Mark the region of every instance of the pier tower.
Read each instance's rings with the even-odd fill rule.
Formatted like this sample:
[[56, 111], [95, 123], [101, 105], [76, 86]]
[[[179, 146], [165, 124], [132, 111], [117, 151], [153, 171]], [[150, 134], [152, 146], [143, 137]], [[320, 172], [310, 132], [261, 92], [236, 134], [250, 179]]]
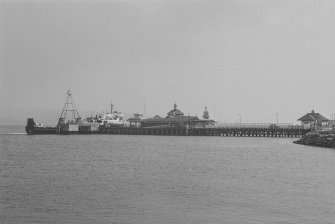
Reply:
[[177, 105], [175, 102], [174, 107], [175, 108], [167, 113], [167, 117], [173, 118], [176, 117], [183, 117], [184, 115], [184, 114], [181, 110], [177, 109]]
[[207, 109], [207, 106], [205, 106], [205, 111], [204, 109], [203, 116], [202, 115], [203, 119], [207, 119], [205, 120], [209, 119], [209, 113]]

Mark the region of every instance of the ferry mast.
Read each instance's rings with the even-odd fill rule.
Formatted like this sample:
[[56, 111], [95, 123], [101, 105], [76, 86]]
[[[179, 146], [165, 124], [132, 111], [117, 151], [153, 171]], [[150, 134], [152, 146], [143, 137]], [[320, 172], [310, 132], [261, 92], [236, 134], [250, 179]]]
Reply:
[[74, 122], [77, 122], [80, 118], [79, 114], [72, 97], [70, 90], [68, 90], [67, 93], [67, 95], [65, 103], [60, 116], [59, 119], [59, 124], [61, 121], [61, 123], [65, 122], [68, 113], [69, 111], [72, 115], [72, 119], [73, 117]]

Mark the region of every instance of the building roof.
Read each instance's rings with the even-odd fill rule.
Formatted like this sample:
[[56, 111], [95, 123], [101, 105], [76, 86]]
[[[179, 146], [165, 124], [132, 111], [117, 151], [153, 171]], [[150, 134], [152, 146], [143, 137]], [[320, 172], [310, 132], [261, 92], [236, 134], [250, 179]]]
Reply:
[[192, 121], [199, 120], [197, 116], [181, 116], [177, 117], [172, 117], [166, 118], [168, 121], [173, 122], [177, 122], [175, 123], [182, 122], [187, 122]]
[[176, 102], [174, 105], [174, 109], [168, 112], [167, 114], [169, 117], [174, 116], [182, 116], [185, 114], [183, 112], [178, 109], [177, 108]]
[[203, 120], [198, 120], [195, 122], [200, 123], [213, 123], [214, 125], [215, 121], [214, 120], [208, 119], [201, 119]]
[[128, 119], [127, 120], [127, 121], [132, 122], [140, 122], [143, 120], [140, 118], [133, 117]]
[[157, 115], [152, 118], [148, 118], [144, 119], [143, 118], [141, 122], [144, 123], [159, 123], [164, 122], [162, 123], [166, 122], [165, 118], [163, 118], [158, 115]]
[[315, 113], [313, 109], [311, 113], [309, 113], [305, 114], [305, 115], [298, 119], [298, 121], [307, 122], [305, 121], [310, 122], [316, 121], [320, 122], [325, 121], [329, 121], [329, 119], [328, 119], [322, 115], [318, 113]]
[[165, 124], [172, 123], [180, 123], [192, 121], [196, 121], [199, 120], [197, 116], [184, 116], [170, 117], [162, 118], [157, 115], [155, 117], [151, 118], [144, 119], [140, 122], [145, 123], [167, 123]]

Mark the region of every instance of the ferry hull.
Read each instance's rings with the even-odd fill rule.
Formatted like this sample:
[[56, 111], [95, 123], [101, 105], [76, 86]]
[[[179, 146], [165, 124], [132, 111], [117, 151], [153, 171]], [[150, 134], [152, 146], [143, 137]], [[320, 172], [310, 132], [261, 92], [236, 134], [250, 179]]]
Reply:
[[29, 135], [38, 135], [59, 134], [98, 134], [100, 131], [100, 125], [96, 123], [88, 124], [83, 124], [79, 125], [75, 124], [59, 124], [55, 127], [43, 127], [37, 126], [33, 119], [34, 118], [28, 118], [26, 129], [26, 133]]
[[34, 135], [39, 134], [37, 135], [46, 134], [56, 134], [56, 128], [42, 127], [35, 127], [31, 129], [31, 128], [26, 127], [26, 131], [28, 135]]

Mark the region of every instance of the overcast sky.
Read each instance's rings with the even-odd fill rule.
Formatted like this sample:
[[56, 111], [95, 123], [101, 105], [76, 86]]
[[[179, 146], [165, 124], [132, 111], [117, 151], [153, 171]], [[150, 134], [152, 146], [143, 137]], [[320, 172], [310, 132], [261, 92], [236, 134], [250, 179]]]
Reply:
[[267, 0], [169, 1], [60, 1], [0, 1], [0, 123], [25, 124], [27, 117], [34, 117], [36, 121], [52, 124], [57, 122], [66, 97], [67, 88], [71, 90], [81, 117], [89, 116], [92, 112], [108, 111], [112, 100], [116, 109], [130, 115], [134, 112], [143, 112], [145, 103], [146, 118], [157, 114], [163, 116], [177, 103], [179, 109], [190, 115], [202, 115], [204, 107], [208, 106], [211, 117], [224, 122], [238, 122], [240, 113], [242, 122], [276, 122], [276, 112], [280, 122], [295, 122], [300, 117], [313, 109], [327, 117], [335, 113], [334, 87], [335, 75], [335, 1], [288, 0], [276, 1]]

